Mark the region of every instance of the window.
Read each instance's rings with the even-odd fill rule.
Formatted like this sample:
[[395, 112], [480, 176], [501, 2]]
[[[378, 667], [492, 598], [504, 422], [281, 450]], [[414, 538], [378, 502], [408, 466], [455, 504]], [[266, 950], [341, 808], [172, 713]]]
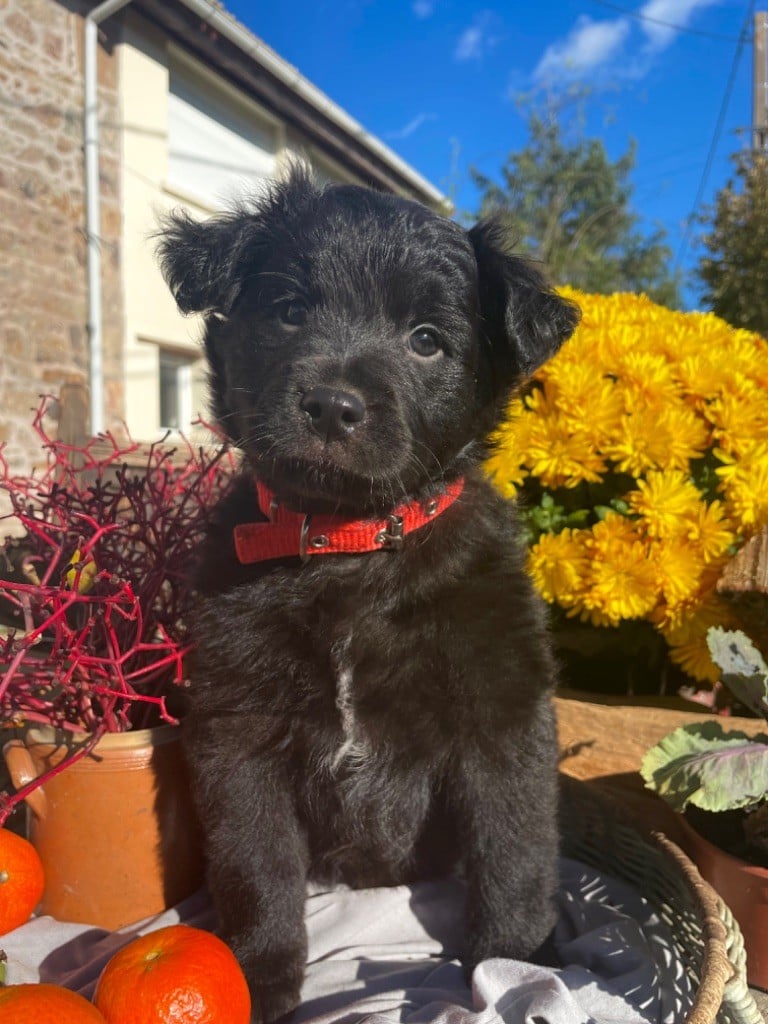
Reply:
[[159, 406], [160, 428], [187, 431], [192, 419], [192, 373], [193, 359], [165, 350], [159, 349]]
[[255, 111], [232, 91], [216, 87], [210, 80], [179, 63], [172, 63], [170, 69], [168, 108], [168, 184], [181, 190], [183, 194], [199, 198], [210, 208], [218, 207], [230, 199], [241, 196], [275, 174], [278, 134], [276, 127], [266, 120], [259, 120]]

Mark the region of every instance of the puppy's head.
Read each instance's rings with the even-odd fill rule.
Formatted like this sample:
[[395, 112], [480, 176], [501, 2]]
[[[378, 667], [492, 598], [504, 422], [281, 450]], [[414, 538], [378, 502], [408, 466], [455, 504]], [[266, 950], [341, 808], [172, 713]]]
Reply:
[[481, 442], [495, 424], [511, 388], [529, 376], [573, 332], [577, 310], [555, 294], [531, 263], [505, 253], [496, 227], [484, 223], [468, 231], [416, 203], [353, 186], [316, 187], [304, 173], [295, 171], [287, 182], [275, 186], [264, 199], [201, 224], [176, 214], [166, 222], [159, 246], [162, 269], [181, 311], [205, 313], [205, 338], [216, 418], [235, 443], [244, 449], [259, 476], [283, 498], [305, 507], [381, 510], [419, 493], [431, 482], [458, 475], [481, 453]]

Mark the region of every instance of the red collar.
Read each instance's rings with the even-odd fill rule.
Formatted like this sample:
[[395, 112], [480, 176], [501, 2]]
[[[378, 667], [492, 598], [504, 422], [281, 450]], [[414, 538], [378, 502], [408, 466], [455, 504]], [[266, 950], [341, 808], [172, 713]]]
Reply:
[[458, 498], [465, 486], [462, 478], [446, 487], [444, 493], [423, 503], [412, 503], [399, 506], [388, 516], [378, 519], [357, 520], [329, 515], [307, 515], [292, 511], [277, 503], [274, 494], [257, 480], [256, 486], [260, 511], [270, 521], [240, 524], [233, 529], [236, 554], [242, 564], [294, 556], [305, 558], [316, 555], [342, 553], [357, 553], [400, 548], [404, 536], [420, 528], [438, 516]]

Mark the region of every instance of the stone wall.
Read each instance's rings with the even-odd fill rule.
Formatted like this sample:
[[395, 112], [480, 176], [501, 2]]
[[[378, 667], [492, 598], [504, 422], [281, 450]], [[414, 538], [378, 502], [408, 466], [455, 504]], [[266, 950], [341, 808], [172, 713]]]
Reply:
[[[92, 5], [74, 0], [0, 0], [0, 198], [0, 441], [7, 441], [6, 454], [13, 468], [27, 471], [39, 458], [39, 446], [29, 427], [40, 393], [58, 393], [64, 383], [88, 382], [87, 297], [83, 150], [83, 13]], [[107, 426], [115, 425], [123, 417], [120, 252], [119, 144], [117, 78], [118, 64], [114, 49], [116, 22], [112, 19], [101, 33], [99, 53], [99, 106], [101, 173], [105, 399]]]

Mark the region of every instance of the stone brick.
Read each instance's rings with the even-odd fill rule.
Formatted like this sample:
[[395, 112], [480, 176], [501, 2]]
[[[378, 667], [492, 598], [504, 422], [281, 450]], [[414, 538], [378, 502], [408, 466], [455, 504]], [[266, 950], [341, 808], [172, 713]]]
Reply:
[[46, 32], [44, 39], [44, 48], [47, 55], [58, 61], [62, 58], [64, 50], [64, 40], [63, 35], [50, 32]]
[[34, 24], [26, 14], [22, 13], [21, 8], [10, 14], [5, 20], [5, 28], [8, 33], [18, 41], [20, 40], [30, 45], [35, 43], [37, 36]]
[[[5, 310], [0, 326], [0, 441], [7, 441], [6, 453], [14, 469], [27, 470], [39, 457], [39, 444], [31, 429], [31, 415], [41, 392], [57, 391], [67, 378], [87, 379], [88, 353], [86, 326], [87, 293], [82, 134], [82, 56], [83, 14], [93, 6], [88, 0], [0, 0], [0, 36], [7, 44], [0, 48], [0, 85], [7, 101], [0, 119], [0, 247], [4, 253], [0, 273], [0, 305]], [[122, 348], [122, 293], [120, 277], [119, 134], [113, 127], [99, 140], [105, 172], [103, 213], [104, 361], [110, 412], [118, 419], [124, 415]], [[100, 115], [108, 126], [119, 124], [118, 69], [114, 43], [120, 30], [117, 23], [100, 35], [98, 66]]]
[[14, 357], [19, 358], [23, 357], [26, 350], [26, 345], [24, 333], [19, 327], [11, 325], [6, 327], [3, 332], [2, 341], [2, 348], [5, 359]]

